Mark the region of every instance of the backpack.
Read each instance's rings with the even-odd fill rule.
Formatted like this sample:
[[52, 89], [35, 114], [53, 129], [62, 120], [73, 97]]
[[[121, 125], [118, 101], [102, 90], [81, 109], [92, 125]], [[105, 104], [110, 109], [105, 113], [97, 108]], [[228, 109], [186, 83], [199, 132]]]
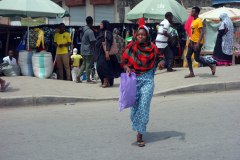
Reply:
[[172, 35], [172, 40], [168, 42], [169, 47], [171, 48], [172, 47], [176, 47], [178, 43], [177, 36], [178, 35], [174, 32], [177, 30], [173, 29], [170, 33], [171, 37]]

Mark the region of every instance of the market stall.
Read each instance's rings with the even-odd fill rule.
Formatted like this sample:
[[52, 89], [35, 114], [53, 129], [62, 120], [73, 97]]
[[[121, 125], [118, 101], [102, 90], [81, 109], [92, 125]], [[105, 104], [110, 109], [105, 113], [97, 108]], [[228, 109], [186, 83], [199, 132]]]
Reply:
[[135, 20], [141, 18], [147, 18], [151, 19], [164, 20], [165, 18], [165, 14], [168, 12], [172, 12], [174, 17], [173, 16], [173, 20], [175, 23], [179, 23], [184, 24], [188, 18], [188, 16], [189, 16], [184, 7], [174, 0], [161, 0], [159, 3], [159, 0], [146, 0], [141, 2], [132, 9], [127, 15], [127, 19], [130, 20]]
[[235, 64], [235, 56], [238, 54], [240, 54], [240, 44], [239, 46], [240, 38], [240, 33], [239, 35], [240, 29], [240, 9], [222, 7], [205, 13], [200, 15], [199, 16], [203, 22], [204, 26], [204, 43], [203, 54], [208, 53], [208, 54], [212, 54], [214, 50], [215, 45], [218, 33], [217, 30], [219, 27], [221, 23], [219, 17], [221, 13], [227, 13], [234, 25], [234, 30], [235, 30], [233, 42], [233, 58], [233, 64]]

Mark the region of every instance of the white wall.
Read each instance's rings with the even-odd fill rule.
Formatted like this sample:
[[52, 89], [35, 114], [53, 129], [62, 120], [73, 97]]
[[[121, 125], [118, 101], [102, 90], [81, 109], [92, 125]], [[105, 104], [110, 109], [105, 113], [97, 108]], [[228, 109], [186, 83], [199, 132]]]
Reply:
[[115, 23], [119, 23], [120, 19], [119, 18], [119, 11], [118, 13], [117, 8], [118, 0], [114, 0], [114, 9], [115, 7], [114, 11], [115, 9], [114, 14], [114, 21]]
[[[86, 0], [86, 17], [89, 16], [93, 17], [94, 21], [95, 20], [95, 16], [94, 16], [95, 14], [94, 9], [94, 5], [92, 5], [90, 4], [90, 0]], [[119, 23], [119, 11], [118, 13], [117, 8], [118, 0], [114, 0], [114, 21], [115, 23]], [[70, 19], [69, 17], [65, 17], [64, 19], [63, 17], [63, 23], [65, 23], [65, 25], [70, 25]], [[68, 11], [69, 13], [69, 7], [65, 5], [65, 1], [67, 0], [62, 0], [62, 8]], [[46, 17], [45, 23], [48, 24], [49, 22], [47, 18]]]
[[[63, 17], [63, 23], [66, 25], [70, 25], [70, 21], [69, 17], [65, 17], [64, 19]], [[69, 7], [65, 5], [65, 0], [62, 0], [62, 8], [68, 11], [69, 13]]]

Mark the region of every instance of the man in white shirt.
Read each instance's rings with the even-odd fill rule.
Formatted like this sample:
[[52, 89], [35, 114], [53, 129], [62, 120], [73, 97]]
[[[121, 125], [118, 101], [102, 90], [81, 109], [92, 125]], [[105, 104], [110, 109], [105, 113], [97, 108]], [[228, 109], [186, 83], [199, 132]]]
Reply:
[[9, 50], [9, 56], [8, 56], [4, 58], [3, 57], [3, 61], [7, 61], [9, 64], [10, 65], [17, 65], [16, 59], [12, 56], [14, 56], [14, 54], [12, 50]]
[[173, 54], [169, 46], [168, 45], [168, 41], [171, 41], [172, 39], [171, 35], [169, 34], [170, 32], [170, 22], [171, 22], [173, 18], [173, 14], [171, 12], [167, 12], [165, 15], [165, 19], [160, 23], [158, 30], [158, 34], [156, 40], [156, 45], [158, 48], [160, 53], [164, 55], [168, 60], [168, 63], [167, 72], [170, 72], [177, 71], [172, 69], [173, 67]]

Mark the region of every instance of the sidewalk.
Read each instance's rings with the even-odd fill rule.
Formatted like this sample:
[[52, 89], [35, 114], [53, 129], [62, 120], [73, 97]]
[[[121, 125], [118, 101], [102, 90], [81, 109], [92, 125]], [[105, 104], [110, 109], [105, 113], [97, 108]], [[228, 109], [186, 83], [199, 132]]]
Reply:
[[[4, 92], [0, 92], [0, 107], [13, 106], [38, 105], [67, 103], [83, 101], [110, 100], [117, 100], [119, 95], [119, 91], [120, 79], [115, 79], [115, 83], [113, 87], [107, 88], [103, 88], [99, 87], [100, 81], [96, 84], [76, 83], [68, 81], [55, 80], [49, 79], [41, 79], [34, 77], [27, 77], [22, 76], [18, 77], [1, 77], [6, 81], [11, 83], [8, 89]], [[183, 77], [189, 73], [188, 69], [184, 68], [177, 68], [177, 72], [171, 73], [167, 73], [166, 70], [161, 71], [157, 71], [155, 77], [155, 89], [154, 96], [159, 96], [176, 94], [209, 92], [231, 90], [236, 89], [240, 89], [240, 65], [225, 67], [217, 67], [216, 75], [212, 76], [209, 67], [202, 67], [194, 70], [196, 77], [187, 79]]]

